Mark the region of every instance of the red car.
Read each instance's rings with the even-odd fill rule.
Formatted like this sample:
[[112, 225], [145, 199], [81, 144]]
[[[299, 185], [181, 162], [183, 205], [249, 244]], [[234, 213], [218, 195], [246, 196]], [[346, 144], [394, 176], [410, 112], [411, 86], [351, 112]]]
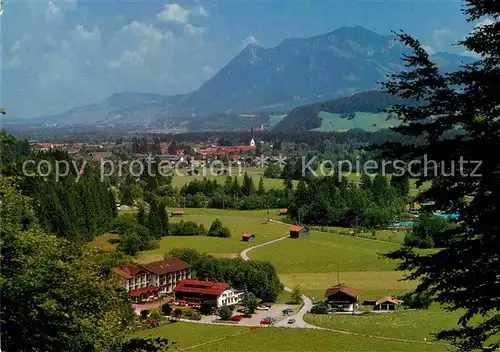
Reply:
[[262, 319], [260, 323], [262, 325], [270, 325], [274, 322], [272, 320], [266, 319]]
[[236, 315], [234, 316], [233, 316], [229, 319], [232, 321], [241, 321], [243, 317], [242, 315]]

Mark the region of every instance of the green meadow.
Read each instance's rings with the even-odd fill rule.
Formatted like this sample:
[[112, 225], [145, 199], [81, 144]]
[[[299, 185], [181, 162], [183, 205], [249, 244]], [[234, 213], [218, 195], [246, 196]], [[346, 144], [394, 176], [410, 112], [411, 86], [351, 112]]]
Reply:
[[172, 348], [184, 351], [204, 351], [208, 352], [231, 351], [247, 351], [251, 352], [272, 351], [301, 351], [346, 351], [358, 352], [379, 351], [383, 352], [390, 351], [425, 351], [429, 352], [446, 351], [446, 346], [393, 341], [360, 336], [350, 335], [312, 329], [262, 328], [252, 328], [237, 326], [227, 326], [177, 322], [164, 325], [160, 327], [139, 332], [133, 335], [139, 337], [155, 337], [160, 336], [168, 339], [174, 343]]

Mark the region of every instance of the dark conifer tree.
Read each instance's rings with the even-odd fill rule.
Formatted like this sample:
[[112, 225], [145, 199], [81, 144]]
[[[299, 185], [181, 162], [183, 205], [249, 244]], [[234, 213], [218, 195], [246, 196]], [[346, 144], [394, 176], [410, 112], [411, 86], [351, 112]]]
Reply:
[[158, 207], [158, 214], [160, 222], [160, 232], [161, 236], [166, 236], [168, 233], [168, 216], [165, 203], [162, 201], [160, 201]]
[[[422, 145], [389, 143], [384, 146], [384, 156], [407, 161], [418, 159], [423, 166], [428, 159], [437, 163], [428, 163], [425, 170], [412, 169], [413, 174], [420, 170], [419, 182], [432, 181], [432, 187], [421, 196], [421, 200], [433, 200], [436, 207], [444, 211], [460, 213], [460, 218], [455, 228], [447, 233], [449, 246], [433, 254], [421, 255], [408, 246], [386, 256], [403, 261], [399, 268], [411, 273], [409, 279], [421, 280], [416, 292], [428, 292], [435, 301], [446, 305], [448, 310], [464, 311], [457, 328], [439, 332], [437, 337], [451, 342], [462, 351], [481, 350], [495, 350], [499, 348], [500, 314], [498, 310], [500, 303], [500, 235], [500, 155], [497, 151], [500, 145], [500, 7], [497, 1], [479, 1], [467, 0], [464, 11], [470, 23], [491, 18], [493, 20], [475, 28], [461, 44], [468, 50], [478, 54], [479, 60], [461, 67], [456, 73], [441, 73], [417, 40], [404, 33], [398, 33], [399, 39], [412, 49], [412, 53], [405, 56], [406, 70], [394, 76], [384, 86], [389, 93], [420, 102], [418, 106], [400, 105], [394, 106], [389, 112], [401, 119], [403, 124], [394, 130], [406, 136], [423, 136]], [[460, 134], [449, 134], [460, 129]]]
[[262, 176], [259, 181], [258, 190], [257, 189], [257, 194], [261, 196], [265, 194], [265, 190], [263, 178]]
[[138, 206], [137, 219], [137, 223], [142, 226], [146, 226], [147, 222], [147, 217], [143, 203], [140, 203]]

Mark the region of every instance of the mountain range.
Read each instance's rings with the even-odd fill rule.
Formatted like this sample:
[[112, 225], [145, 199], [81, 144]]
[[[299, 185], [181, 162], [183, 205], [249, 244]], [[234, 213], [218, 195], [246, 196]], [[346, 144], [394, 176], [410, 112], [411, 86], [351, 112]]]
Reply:
[[[381, 35], [359, 26], [340, 28], [332, 32], [308, 38], [297, 38], [285, 39], [276, 47], [264, 48], [255, 44], [248, 45], [224, 67], [195, 91], [182, 95], [167, 96], [156, 94], [127, 92], [115, 94], [101, 103], [76, 108], [59, 114], [37, 118], [38, 122], [80, 124], [101, 122], [110, 123], [160, 122], [169, 127], [183, 126], [188, 129], [217, 129], [227, 126], [228, 121], [233, 121], [235, 126], [248, 125], [248, 118], [242, 118], [241, 114], [259, 113], [259, 125], [266, 119], [261, 117], [264, 112], [287, 113], [299, 106], [315, 103], [376, 89], [380, 81], [385, 80], [388, 74], [400, 71], [405, 67], [400, 57], [408, 50], [391, 36]], [[462, 62], [470, 62], [472, 58], [446, 53], [433, 54], [435, 60], [443, 70], [452, 71]]]

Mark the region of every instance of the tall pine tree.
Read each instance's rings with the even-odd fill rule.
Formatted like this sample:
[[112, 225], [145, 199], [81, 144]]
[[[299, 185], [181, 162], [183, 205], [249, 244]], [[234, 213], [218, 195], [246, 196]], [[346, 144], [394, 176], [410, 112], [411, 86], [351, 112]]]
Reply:
[[500, 346], [499, 334], [500, 330], [500, 221], [500, 155], [497, 151], [500, 146], [500, 7], [497, 1], [479, 1], [467, 0], [464, 12], [471, 23], [482, 22], [459, 44], [478, 55], [478, 60], [462, 67], [456, 73], [441, 73], [417, 40], [404, 33], [397, 34], [400, 40], [412, 49], [412, 53], [403, 57], [408, 69], [395, 75], [384, 86], [388, 92], [420, 103], [395, 106], [388, 111], [404, 122], [396, 131], [406, 136], [420, 136], [424, 143], [417, 145], [387, 143], [383, 149], [384, 156], [408, 161], [417, 159], [423, 167], [426, 160], [433, 161], [420, 170], [413, 169], [412, 173], [419, 171], [419, 182], [432, 181], [432, 187], [421, 196], [421, 200], [433, 200], [440, 210], [460, 213], [460, 220], [454, 230], [448, 232], [449, 246], [433, 254], [425, 255], [417, 253], [413, 248], [405, 247], [386, 256], [404, 261], [399, 268], [410, 272], [409, 279], [419, 280], [418, 292], [428, 291], [435, 301], [443, 304], [450, 310], [464, 311], [457, 328], [439, 332], [436, 337], [452, 342], [462, 351], [481, 349], [497, 350]]

